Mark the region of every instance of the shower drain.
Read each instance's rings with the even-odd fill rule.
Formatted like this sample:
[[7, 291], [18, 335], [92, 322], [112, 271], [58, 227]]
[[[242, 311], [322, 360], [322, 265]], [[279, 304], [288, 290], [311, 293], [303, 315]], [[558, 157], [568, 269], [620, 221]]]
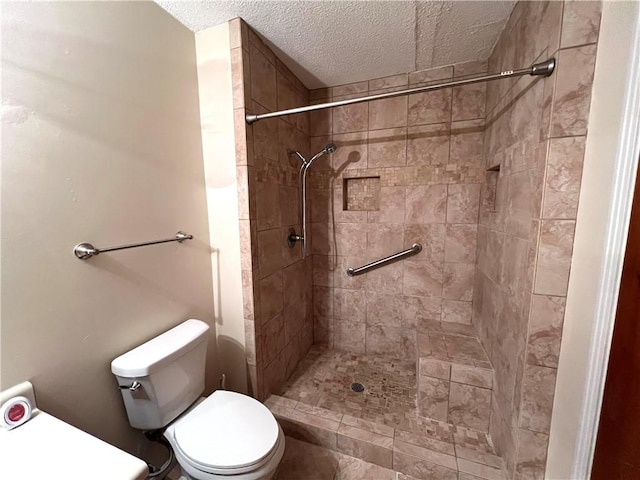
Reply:
[[351, 385], [351, 389], [355, 392], [360, 393], [364, 391], [365, 389], [364, 385], [358, 382], [353, 382]]

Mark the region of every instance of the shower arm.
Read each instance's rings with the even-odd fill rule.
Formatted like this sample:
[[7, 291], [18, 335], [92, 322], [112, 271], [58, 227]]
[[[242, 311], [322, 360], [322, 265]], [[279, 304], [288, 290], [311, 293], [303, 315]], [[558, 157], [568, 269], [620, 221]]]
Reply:
[[245, 119], [248, 124], [254, 123], [260, 120], [301, 113], [365, 102], [374, 100], [391, 98], [400, 96], [427, 92], [435, 90], [484, 82], [501, 79], [528, 75], [535, 76], [549, 76], [554, 72], [556, 64], [555, 58], [551, 58], [545, 61], [535, 64], [527, 68], [512, 70], [465, 79], [452, 81], [431, 85], [392, 92], [377, 94], [359, 98], [336, 101], [261, 114], [246, 114]]

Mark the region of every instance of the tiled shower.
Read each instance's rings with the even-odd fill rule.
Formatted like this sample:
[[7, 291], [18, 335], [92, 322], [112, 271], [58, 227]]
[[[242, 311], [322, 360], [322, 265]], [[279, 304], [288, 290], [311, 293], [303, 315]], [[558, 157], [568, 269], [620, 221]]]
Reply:
[[[381, 436], [384, 427], [419, 436], [407, 444], [429, 449], [419, 435], [456, 446], [439, 454], [469, 459], [468, 449], [502, 458], [504, 463], [488, 465], [508, 478], [543, 478], [568, 279], [600, 17], [599, 2], [518, 2], [489, 59], [309, 91], [251, 29], [239, 19], [231, 22], [231, 38], [247, 360], [252, 394], [262, 399], [278, 394], [290, 410], [325, 419], [329, 437], [334, 426], [338, 448], [342, 425], [354, 418], [375, 423]], [[264, 120], [248, 126], [245, 113], [260, 113], [408, 88], [532, 64], [554, 56], [559, 64], [553, 76], [502, 80]], [[303, 260], [299, 244], [291, 250], [285, 241], [291, 226], [300, 232], [299, 160], [286, 152], [296, 149], [308, 157], [330, 142], [337, 144], [336, 152], [317, 161], [309, 172], [310, 250]], [[369, 457], [418, 478], [449, 478], [449, 471], [467, 468], [441, 461], [435, 471], [415, 450], [402, 450], [381, 440]], [[407, 248], [417, 242], [424, 247], [419, 254], [354, 278], [345, 271]], [[349, 392], [349, 380], [358, 375], [368, 383], [365, 395]]]

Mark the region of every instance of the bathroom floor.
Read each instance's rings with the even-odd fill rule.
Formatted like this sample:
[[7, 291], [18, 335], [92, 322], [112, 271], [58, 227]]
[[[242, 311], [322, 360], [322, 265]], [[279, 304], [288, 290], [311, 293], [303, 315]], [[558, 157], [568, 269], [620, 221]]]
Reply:
[[273, 480], [404, 480], [412, 480], [410, 477], [386, 468], [318, 446], [287, 437], [284, 457]]

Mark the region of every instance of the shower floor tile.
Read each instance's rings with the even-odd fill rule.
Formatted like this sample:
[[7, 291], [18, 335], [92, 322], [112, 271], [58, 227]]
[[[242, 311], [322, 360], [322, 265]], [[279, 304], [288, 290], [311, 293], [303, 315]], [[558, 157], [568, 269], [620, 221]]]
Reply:
[[[417, 419], [416, 400], [416, 363], [379, 357], [355, 354], [314, 346], [293, 373], [282, 389], [279, 395], [298, 401], [378, 423], [386, 424], [394, 427], [403, 425], [409, 427], [410, 421]], [[358, 382], [364, 385], [365, 389], [361, 394], [350, 389], [353, 382]]]
[[[333, 350], [315, 345], [301, 362], [281, 390], [278, 395], [307, 405], [324, 408], [340, 414], [347, 415], [408, 432], [412, 432], [421, 436], [483, 453], [495, 454], [492, 442], [486, 433], [419, 416], [417, 410], [416, 367], [414, 362], [405, 361]], [[361, 393], [354, 392], [351, 388], [352, 382], [359, 382], [365, 386], [365, 390]]]

